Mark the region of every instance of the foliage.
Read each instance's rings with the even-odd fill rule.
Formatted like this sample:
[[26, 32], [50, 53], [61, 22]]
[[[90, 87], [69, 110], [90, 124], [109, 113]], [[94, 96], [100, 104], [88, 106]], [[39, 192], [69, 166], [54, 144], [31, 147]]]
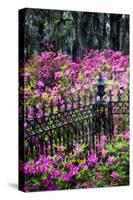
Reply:
[[35, 161], [34, 160], [30, 160], [23, 165], [21, 162], [21, 173], [25, 173], [25, 181], [24, 190], [27, 191], [48, 190], [63, 189], [86, 188], [112, 186], [129, 185], [129, 134], [127, 131], [123, 130], [122, 134], [117, 133], [113, 138], [112, 143], [106, 143], [106, 136], [103, 134], [101, 142], [97, 145], [98, 149], [96, 154], [93, 150], [88, 154], [88, 148], [84, 143], [83, 145], [77, 144], [73, 150], [73, 153], [67, 153], [63, 146], [60, 146], [59, 149], [58, 154], [52, 157], [45, 157], [41, 155], [39, 160]]
[[[21, 77], [24, 78], [25, 83], [22, 86], [20, 81], [20, 93], [24, 99], [25, 104], [28, 106], [29, 112], [29, 117], [32, 118], [33, 116], [33, 105], [38, 105], [38, 111], [37, 115], [40, 116], [42, 115], [42, 101], [45, 105], [46, 112], [49, 112], [48, 109], [51, 103], [56, 107], [54, 109], [56, 112], [58, 104], [62, 105], [64, 101], [68, 101], [68, 107], [71, 107], [71, 102], [72, 98], [76, 99], [78, 95], [82, 98], [87, 94], [91, 94], [95, 93], [96, 87], [95, 86], [99, 72], [103, 72], [104, 77], [105, 81], [109, 84], [107, 90], [111, 89], [114, 100], [118, 91], [124, 96], [126, 96], [128, 85], [129, 57], [121, 52], [109, 49], [105, 49], [104, 51], [95, 50], [91, 49], [82, 59], [75, 62], [70, 59], [67, 55], [59, 53], [58, 54], [52, 51], [46, 51], [39, 54], [35, 54], [24, 66], [21, 73]], [[118, 72], [125, 71], [122, 73]]]

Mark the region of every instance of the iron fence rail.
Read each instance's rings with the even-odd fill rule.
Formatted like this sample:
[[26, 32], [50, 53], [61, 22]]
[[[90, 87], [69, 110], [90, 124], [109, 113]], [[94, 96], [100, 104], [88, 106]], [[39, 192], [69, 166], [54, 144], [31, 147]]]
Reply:
[[[114, 127], [114, 115], [129, 115], [129, 93], [127, 93], [127, 101], [121, 99], [119, 92], [118, 92], [116, 101], [112, 100], [112, 95], [110, 91], [108, 95], [109, 96], [108, 100], [104, 100], [103, 97], [105, 94], [104, 88], [105, 90], [104, 81], [100, 75], [97, 95], [87, 94], [82, 98], [78, 95], [76, 100], [72, 99], [71, 103], [72, 107], [70, 108], [66, 107], [68, 102], [65, 99], [62, 105], [59, 104], [55, 113], [54, 110], [54, 106], [52, 102], [50, 106], [49, 113], [45, 113], [45, 104], [43, 101], [42, 107], [43, 113], [41, 117], [38, 117], [37, 112], [38, 108], [34, 105], [34, 115], [32, 119], [28, 118], [28, 109], [26, 108], [24, 115], [24, 128], [22, 128], [24, 132], [24, 136], [22, 138], [24, 145], [24, 152], [25, 160], [29, 156], [36, 158], [41, 154], [50, 155], [54, 155], [58, 150], [58, 146], [62, 145], [66, 148], [68, 152], [72, 151], [72, 150], [76, 143], [86, 143], [91, 150], [92, 147], [95, 151], [97, 148], [97, 144], [101, 139], [101, 135], [104, 134], [107, 136], [107, 140], [111, 141], [113, 133]], [[97, 96], [101, 97], [97, 100]], [[22, 123], [20, 117], [20, 123]]]

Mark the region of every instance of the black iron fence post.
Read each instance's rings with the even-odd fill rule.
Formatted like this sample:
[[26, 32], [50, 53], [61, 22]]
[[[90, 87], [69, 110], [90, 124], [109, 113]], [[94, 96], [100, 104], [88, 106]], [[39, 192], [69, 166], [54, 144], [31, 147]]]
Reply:
[[[102, 73], [101, 74], [100, 72], [98, 81], [96, 85], [97, 87], [97, 103], [96, 101], [97, 109], [97, 119], [96, 121], [98, 129], [97, 128], [97, 133], [99, 136], [99, 141], [100, 139], [100, 135], [104, 133], [104, 135], [107, 135], [107, 139], [110, 135], [110, 140], [113, 133], [113, 126], [112, 109], [111, 98], [108, 99], [103, 97], [106, 95], [105, 88], [107, 85], [104, 80]], [[98, 98], [99, 96], [99, 100]]]

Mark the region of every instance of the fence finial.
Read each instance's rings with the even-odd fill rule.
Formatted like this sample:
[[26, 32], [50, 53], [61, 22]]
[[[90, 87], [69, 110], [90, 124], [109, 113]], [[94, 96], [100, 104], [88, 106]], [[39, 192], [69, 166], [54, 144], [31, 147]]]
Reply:
[[101, 100], [102, 98], [105, 94], [105, 89], [106, 83], [104, 81], [102, 73], [99, 73], [99, 77], [98, 82], [96, 85], [98, 89], [97, 94], [100, 98]]

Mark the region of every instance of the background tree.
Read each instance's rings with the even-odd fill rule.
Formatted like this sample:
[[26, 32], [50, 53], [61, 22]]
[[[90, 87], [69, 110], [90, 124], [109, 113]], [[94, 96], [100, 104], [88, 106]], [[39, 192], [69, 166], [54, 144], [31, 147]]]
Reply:
[[23, 9], [23, 15], [20, 15], [19, 25], [20, 31], [24, 30], [24, 52], [25, 60], [27, 60], [32, 54], [36, 52], [40, 52], [47, 49], [49, 44], [53, 44], [56, 51], [60, 51], [68, 54], [74, 59], [77, 57], [82, 57], [86, 50], [93, 48], [101, 49], [108, 48], [112, 48], [115, 50], [119, 50], [123, 51], [127, 53], [129, 52], [129, 15], [119, 14], [96, 13], [88, 12], [66, 11], [51, 10], [35, 9]]

